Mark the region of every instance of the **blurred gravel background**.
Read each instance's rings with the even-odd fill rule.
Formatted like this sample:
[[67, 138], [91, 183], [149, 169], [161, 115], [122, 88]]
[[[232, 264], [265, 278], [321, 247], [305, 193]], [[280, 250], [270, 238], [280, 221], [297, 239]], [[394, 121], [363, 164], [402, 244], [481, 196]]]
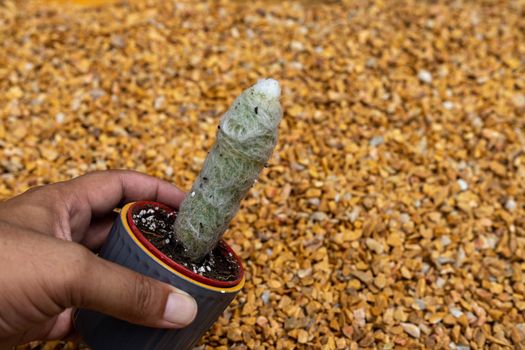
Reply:
[[[6, 198], [33, 186], [68, 179], [93, 170], [127, 167], [166, 179], [188, 190], [213, 141], [218, 118], [242, 90], [264, 76], [281, 80], [285, 113], [278, 150], [226, 235], [245, 261], [248, 282], [239, 297], [203, 340], [199, 349], [525, 349], [525, 288], [523, 281], [525, 246], [525, 1], [150, 1], [123, 1], [97, 6], [66, 2], [0, 1], [0, 198]], [[20, 349], [77, 349], [75, 343], [54, 342], [45, 344], [33, 343]]]

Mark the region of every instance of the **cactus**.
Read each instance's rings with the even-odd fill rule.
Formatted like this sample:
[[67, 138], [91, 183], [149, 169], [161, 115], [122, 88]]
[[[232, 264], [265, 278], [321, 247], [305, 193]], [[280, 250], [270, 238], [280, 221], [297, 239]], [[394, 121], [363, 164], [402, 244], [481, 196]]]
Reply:
[[201, 171], [185, 199], [181, 205], [173, 227], [175, 236], [184, 248], [184, 255], [192, 261], [197, 262], [207, 255], [217, 244], [237, 212], [241, 201], [256, 181], [261, 171], [269, 159], [277, 142], [279, 124], [282, 117], [282, 110], [279, 102], [280, 92], [279, 83], [271, 78], [260, 81], [243, 92], [223, 116], [218, 127], [216, 141], [208, 155]]

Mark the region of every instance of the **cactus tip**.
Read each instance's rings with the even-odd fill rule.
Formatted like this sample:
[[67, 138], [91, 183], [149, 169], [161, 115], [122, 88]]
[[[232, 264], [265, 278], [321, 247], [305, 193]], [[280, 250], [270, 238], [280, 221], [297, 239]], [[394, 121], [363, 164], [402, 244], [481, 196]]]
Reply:
[[253, 86], [254, 90], [263, 94], [267, 96], [268, 98], [273, 99], [277, 99], [280, 97], [281, 91], [280, 85], [278, 81], [273, 79], [261, 79]]

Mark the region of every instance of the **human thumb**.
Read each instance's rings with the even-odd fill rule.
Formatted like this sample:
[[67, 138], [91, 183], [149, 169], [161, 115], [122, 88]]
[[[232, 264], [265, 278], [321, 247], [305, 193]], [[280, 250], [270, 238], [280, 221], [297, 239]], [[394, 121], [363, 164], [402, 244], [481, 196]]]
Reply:
[[197, 314], [197, 305], [194, 299], [187, 293], [167, 284], [145, 276], [111, 262], [101, 259], [86, 249], [80, 255], [85, 272], [81, 278], [75, 278], [76, 282], [71, 286], [72, 292], [71, 296], [72, 306], [95, 310], [133, 323], [152, 327], [167, 328], [178, 328], [183, 327], [191, 323]]

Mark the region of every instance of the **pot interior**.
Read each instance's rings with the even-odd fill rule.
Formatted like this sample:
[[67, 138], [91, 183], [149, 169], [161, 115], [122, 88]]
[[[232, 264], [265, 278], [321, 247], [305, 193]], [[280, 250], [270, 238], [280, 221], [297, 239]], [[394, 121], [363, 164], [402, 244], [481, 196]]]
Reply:
[[[195, 281], [215, 287], [232, 287], [240, 283], [244, 275], [243, 268], [240, 259], [226, 242], [222, 240], [209, 256], [205, 258], [202, 264], [194, 264], [186, 259], [180, 254], [181, 244], [172, 246], [171, 225], [176, 215], [176, 210], [158, 202], [142, 201], [131, 205], [127, 213], [127, 220], [132, 232], [145, 248], [163, 262], [178, 272]], [[157, 219], [163, 214], [162, 221], [155, 220], [152, 224], [152, 216], [158, 214]], [[148, 222], [143, 218], [147, 215]]]

